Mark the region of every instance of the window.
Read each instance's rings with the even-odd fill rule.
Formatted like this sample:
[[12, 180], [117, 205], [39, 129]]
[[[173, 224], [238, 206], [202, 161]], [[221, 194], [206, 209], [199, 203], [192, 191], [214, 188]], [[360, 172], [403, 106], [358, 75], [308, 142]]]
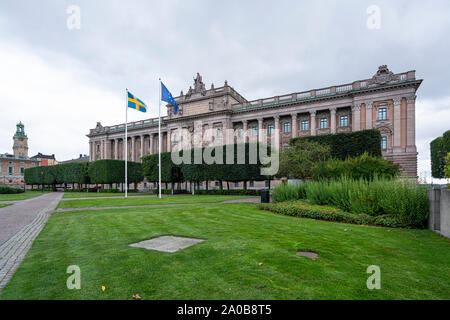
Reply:
[[342, 116], [340, 118], [340, 127], [347, 127], [348, 125], [348, 116], [346, 115]]
[[272, 135], [273, 134], [274, 126], [272, 125], [268, 125], [267, 129], [268, 135]]
[[268, 188], [270, 187], [270, 182], [271, 181], [267, 180], [265, 182], [265, 187]]
[[321, 118], [320, 121], [320, 129], [326, 129], [328, 128], [327, 119], [328, 118]]
[[252, 134], [253, 136], [257, 136], [258, 134], [258, 126], [257, 128], [256, 126], [252, 128]]
[[288, 133], [291, 132], [291, 126], [290, 122], [285, 122], [284, 125], [284, 133]]
[[221, 128], [217, 128], [217, 137], [221, 137], [222, 133], [222, 132]]
[[238, 136], [241, 137], [243, 136], [243, 130], [244, 129], [240, 128], [238, 130]]
[[234, 186], [237, 188], [238, 186], [239, 188], [239, 182], [235, 182]]
[[387, 118], [387, 108], [379, 108], [378, 111], [378, 120], [386, 120]]
[[174, 142], [178, 142], [178, 135], [176, 132], [173, 136], [173, 140]]
[[20, 173], [23, 177], [24, 173], [24, 169], [22, 166], [20, 169]]
[[13, 171], [14, 173], [13, 168], [14, 167], [10, 167], [8, 168], [9, 170], [9, 175], [13, 175]]
[[301, 121], [301, 129], [302, 131], [306, 131], [309, 130], [309, 124], [308, 120], [305, 120]]
[[254, 186], [254, 181], [250, 181], [250, 182], [249, 184], [252, 189]]
[[37, 164], [34, 162], [32, 162], [32, 166], [35, 166]]
[[147, 188], [147, 183], [144, 183], [144, 188]]
[[100, 145], [97, 144], [97, 152], [100, 152]]
[[387, 137], [385, 136], [383, 136], [381, 140], [381, 146], [382, 150], [387, 150]]
[[157, 183], [155, 181], [153, 184], [153, 188], [157, 188]]
[[219, 187], [220, 185], [218, 181], [216, 181], [215, 184], [216, 187]]
[[203, 182], [201, 182], [203, 181], [199, 182], [199, 187], [203, 187]]

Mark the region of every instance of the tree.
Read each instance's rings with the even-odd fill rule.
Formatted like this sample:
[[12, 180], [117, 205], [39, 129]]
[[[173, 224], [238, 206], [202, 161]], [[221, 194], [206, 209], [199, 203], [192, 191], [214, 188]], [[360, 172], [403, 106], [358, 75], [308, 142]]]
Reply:
[[445, 176], [446, 178], [450, 178], [450, 152], [448, 153], [447, 154], [446, 159], [445, 157], [446, 163], [444, 168]]
[[299, 139], [293, 142], [290, 147], [281, 152], [280, 157], [280, 168], [276, 177], [285, 177], [299, 179], [303, 179], [312, 176], [312, 170], [315, 164], [330, 158], [330, 146], [306, 140]]

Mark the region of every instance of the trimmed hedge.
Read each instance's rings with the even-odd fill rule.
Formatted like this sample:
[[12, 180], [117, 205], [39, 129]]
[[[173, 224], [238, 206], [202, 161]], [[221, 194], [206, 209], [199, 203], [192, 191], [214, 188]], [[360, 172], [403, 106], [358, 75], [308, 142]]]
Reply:
[[348, 157], [356, 157], [366, 152], [372, 156], [382, 156], [381, 147], [381, 135], [379, 131], [375, 129], [371, 129], [369, 130], [365, 130], [347, 133], [341, 133], [294, 138], [289, 141], [292, 146], [297, 140], [304, 140], [316, 142], [329, 145], [331, 150], [331, 157], [344, 160]]
[[15, 194], [22, 193], [25, 191], [22, 189], [9, 187], [7, 186], [1, 186], [0, 184], [0, 194]]
[[450, 130], [448, 130], [442, 136], [435, 139], [430, 143], [431, 165], [431, 173], [434, 178], [445, 178], [445, 159], [446, 155], [450, 152]]
[[[96, 184], [101, 184], [124, 183], [125, 179], [125, 161], [119, 160], [104, 159], [92, 162], [89, 166], [88, 171], [91, 183]], [[134, 162], [128, 162], [127, 167], [128, 183], [137, 183], [142, 182], [144, 178], [142, 172], [142, 167], [140, 163]]]
[[90, 181], [88, 174], [88, 169], [89, 163], [85, 162], [80, 163], [75, 163], [61, 164], [50, 166], [44, 166], [28, 168], [24, 170], [24, 179], [27, 185], [45, 185], [68, 184], [72, 183], [85, 184], [89, 183]]
[[388, 160], [386, 160], [381, 157], [370, 156], [367, 152], [355, 158], [348, 158], [345, 160], [331, 159], [317, 163], [312, 170], [314, 179], [336, 179], [345, 176], [356, 180], [361, 179], [372, 180], [376, 177], [381, 178], [393, 178], [399, 176], [399, 165], [397, 165]]
[[328, 206], [318, 205], [311, 204], [305, 201], [301, 201], [276, 203], [268, 204], [259, 204], [257, 208], [264, 210], [288, 216], [301, 217], [319, 220], [323, 220], [344, 223], [366, 225], [374, 225], [388, 227], [403, 227], [405, 226], [398, 218], [393, 215], [386, 215], [374, 217], [364, 214], [360, 214], [358, 215], [346, 212], [336, 208]]
[[243, 195], [254, 196], [258, 196], [261, 194], [261, 190], [249, 189], [232, 189], [228, 190], [222, 189], [224, 190], [196, 190], [195, 193], [197, 195]]

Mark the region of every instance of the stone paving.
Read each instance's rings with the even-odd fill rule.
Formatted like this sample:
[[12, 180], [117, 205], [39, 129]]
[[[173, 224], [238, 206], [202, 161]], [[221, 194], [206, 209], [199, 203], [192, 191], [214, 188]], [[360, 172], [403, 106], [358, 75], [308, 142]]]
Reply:
[[4, 287], [22, 261], [36, 237], [42, 229], [51, 213], [56, 207], [62, 197], [63, 193], [50, 193], [38, 197], [21, 201], [11, 206], [0, 209], [0, 290]]

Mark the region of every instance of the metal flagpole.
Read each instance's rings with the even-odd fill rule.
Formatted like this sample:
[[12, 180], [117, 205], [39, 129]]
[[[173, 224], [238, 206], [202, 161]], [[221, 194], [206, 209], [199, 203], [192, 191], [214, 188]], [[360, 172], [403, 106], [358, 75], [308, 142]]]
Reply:
[[162, 99], [161, 94], [161, 79], [159, 78], [160, 83], [159, 84], [159, 112], [158, 131], [158, 140], [159, 138], [158, 147], [158, 158], [159, 182], [159, 197], [161, 200], [161, 97]]
[[128, 89], [126, 89], [126, 114], [125, 133], [125, 138], [124, 142], [125, 146], [125, 198], [127, 198], [127, 148], [128, 150], [127, 145], [127, 120], [128, 102]]

